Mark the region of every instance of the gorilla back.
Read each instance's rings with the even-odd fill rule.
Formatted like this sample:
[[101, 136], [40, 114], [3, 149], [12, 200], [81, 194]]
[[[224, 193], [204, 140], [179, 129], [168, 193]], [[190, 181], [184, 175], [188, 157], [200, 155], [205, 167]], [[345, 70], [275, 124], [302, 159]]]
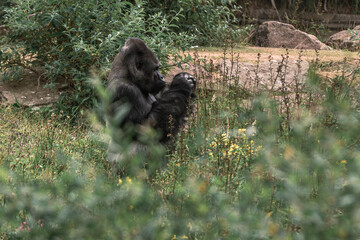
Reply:
[[[115, 56], [109, 76], [107, 90], [110, 95], [111, 102], [109, 112], [109, 121], [120, 128], [126, 128], [129, 124], [137, 126], [149, 126], [161, 131], [161, 137], [160, 142], [165, 143], [171, 139], [170, 135], [175, 136], [181, 126], [184, 122], [190, 102], [195, 96], [196, 81], [194, 77], [188, 73], [183, 72], [176, 75], [169, 86], [166, 86], [165, 80], [159, 71], [160, 63], [156, 56], [146, 45], [141, 39], [135, 38], [129, 38], [125, 43], [120, 52]], [[128, 103], [129, 109], [125, 117], [118, 121], [115, 117], [117, 112], [120, 110], [124, 103]], [[133, 141], [138, 141], [136, 135]]]

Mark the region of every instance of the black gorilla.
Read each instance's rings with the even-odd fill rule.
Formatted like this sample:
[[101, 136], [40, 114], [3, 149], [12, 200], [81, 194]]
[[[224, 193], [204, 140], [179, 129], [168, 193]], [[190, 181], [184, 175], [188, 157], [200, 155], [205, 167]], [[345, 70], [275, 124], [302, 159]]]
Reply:
[[[111, 98], [109, 114], [113, 120], [116, 113], [124, 103], [129, 103], [130, 108], [124, 119], [115, 123], [120, 128], [126, 128], [127, 124], [153, 127], [161, 132], [161, 142], [165, 143], [169, 141], [171, 137], [176, 135], [186, 116], [188, 107], [191, 99], [195, 98], [196, 79], [188, 73], [184, 72], [177, 74], [169, 86], [167, 87], [164, 79], [158, 70], [161, 65], [154, 53], [150, 50], [142, 40], [137, 38], [129, 38], [119, 53], [115, 56], [109, 76], [107, 90]], [[136, 142], [137, 138], [135, 135], [134, 139]]]

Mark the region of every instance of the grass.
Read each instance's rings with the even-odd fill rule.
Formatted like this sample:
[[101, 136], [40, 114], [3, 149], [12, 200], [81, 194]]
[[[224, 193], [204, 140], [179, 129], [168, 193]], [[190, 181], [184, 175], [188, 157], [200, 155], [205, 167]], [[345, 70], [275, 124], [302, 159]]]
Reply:
[[1, 165], [9, 166], [12, 170], [20, 175], [25, 179], [41, 179], [45, 181], [51, 181], [66, 168], [66, 164], [60, 158], [72, 158], [81, 159], [85, 163], [94, 166], [104, 163], [105, 155], [104, 148], [96, 138], [93, 133], [86, 131], [86, 125], [78, 124], [74, 126], [70, 124], [70, 116], [63, 119], [61, 115], [57, 115], [53, 112], [49, 117], [39, 112], [32, 112], [24, 108], [2, 106], [0, 109], [1, 119], [0, 129], [1, 135], [0, 155]]
[[[292, 51], [282, 53], [270, 79], [264, 82], [255, 66], [253, 82], [244, 86], [242, 80], [250, 77], [242, 75], [237, 67], [230, 67], [230, 72], [217, 72], [212, 56], [204, 58], [201, 52], [195, 52], [192, 65], [198, 81], [198, 97], [192, 114], [172, 147], [174, 151], [168, 157], [168, 165], [148, 182], [144, 176], [144, 170], [140, 168], [131, 175], [120, 178], [112, 175], [106, 162], [106, 147], [103, 142], [103, 129], [98, 122], [71, 124], [69, 119], [56, 115], [45, 115], [14, 107], [1, 107], [1, 136], [0, 155], [2, 163], [0, 174], [0, 235], [2, 239], [187, 239], [356, 239], [360, 238], [359, 209], [359, 188], [360, 153], [358, 137], [360, 132], [357, 73], [354, 63], [343, 62], [345, 68], [352, 69], [351, 74], [340, 70], [339, 75], [333, 78], [322, 77], [318, 71], [325, 67], [331, 71], [333, 66], [315, 60], [311, 63], [306, 81], [301, 80], [299, 74], [290, 80], [286, 78]], [[233, 51], [229, 49], [225, 56], [232, 56], [231, 66], [243, 61], [236, 54], [246, 48]], [[159, 155], [141, 156], [149, 163], [159, 161]], [[299, 68], [307, 52], [299, 52], [295, 59]]]

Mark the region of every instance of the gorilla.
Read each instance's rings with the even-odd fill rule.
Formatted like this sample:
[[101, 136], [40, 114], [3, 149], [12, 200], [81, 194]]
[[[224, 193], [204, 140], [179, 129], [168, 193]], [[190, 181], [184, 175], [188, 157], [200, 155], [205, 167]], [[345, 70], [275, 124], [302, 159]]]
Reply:
[[[117, 113], [125, 103], [129, 106], [128, 112], [120, 120], [116, 120], [115, 125], [121, 129], [127, 128], [127, 126], [149, 126], [157, 130], [161, 133], [160, 142], [166, 145], [177, 133], [185, 120], [191, 100], [195, 98], [196, 80], [192, 75], [186, 72], [177, 73], [168, 87], [165, 80], [159, 71], [160, 63], [156, 56], [146, 45], [140, 38], [129, 38], [114, 59], [112, 65], [108, 78], [107, 87], [107, 91], [110, 96], [110, 105], [108, 113], [109, 117], [114, 120]], [[137, 136], [134, 136], [132, 140], [137, 141]], [[112, 162], [117, 160], [109, 159]]]

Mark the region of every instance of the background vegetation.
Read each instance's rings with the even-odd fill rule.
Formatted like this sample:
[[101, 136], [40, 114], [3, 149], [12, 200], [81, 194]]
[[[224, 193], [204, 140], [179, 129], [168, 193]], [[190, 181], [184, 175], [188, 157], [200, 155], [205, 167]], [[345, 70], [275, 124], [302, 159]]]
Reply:
[[[37, 111], [17, 105], [0, 107], [0, 239], [7, 239], [358, 239], [360, 235], [359, 203], [360, 185], [359, 173], [360, 167], [359, 135], [360, 131], [358, 66], [345, 62], [328, 65], [316, 59], [311, 63], [306, 82], [297, 75], [288, 82], [289, 57], [285, 51], [279, 67], [273, 70], [270, 80], [261, 79], [256, 69], [255, 78], [250, 85], [240, 84], [243, 77], [237, 65], [239, 61], [232, 41], [210, 40], [224, 46], [224, 58], [230, 66], [229, 70], [219, 72], [213, 60], [201, 57], [195, 52], [188, 61], [198, 81], [198, 96], [193, 114], [171, 148], [175, 150], [167, 155], [168, 165], [148, 180], [146, 170], [137, 162], [147, 162], [150, 170], [163, 156], [162, 147], [157, 145], [152, 133], [146, 134], [151, 155], [134, 154], [127, 156], [132, 171], [122, 178], [112, 173], [106, 160], [106, 152], [110, 131], [96, 114], [89, 113], [86, 120], [72, 116], [80, 106], [86, 107], [88, 101], [95, 101], [95, 92], [100, 100], [96, 113], [106, 104], [102, 75], [91, 77], [91, 86], [87, 85], [90, 68], [106, 69], [110, 60], [128, 36], [141, 36], [164, 62], [174, 57], [172, 64], [182, 63], [184, 57], [176, 51], [212, 37], [205, 32], [215, 31], [213, 24], [220, 23], [219, 31], [232, 29], [221, 17], [232, 17], [226, 7], [219, 2], [205, 1], [165, 1], [161, 7], [168, 8], [161, 13], [146, 8], [156, 2], [145, 2], [93, 1], [14, 1], [14, 6], [6, 11], [5, 22], [11, 31], [1, 42], [1, 70], [5, 79], [14, 80], [13, 73], [20, 68], [38, 72], [41, 77], [50, 83], [63, 79], [75, 90], [74, 101], [61, 111], [53, 110]], [[199, 5], [201, 12], [220, 8], [225, 14], [212, 14], [205, 17], [212, 23], [208, 30], [201, 17], [193, 19], [176, 6], [190, 8]], [[330, 79], [318, 76], [319, 68], [344, 68], [340, 75]], [[131, 143], [124, 141], [121, 147], [126, 154], [131, 147]], [[297, 72], [301, 72], [302, 53], [298, 52]], [[269, 63], [273, 60], [270, 54]]]
[[[324, 11], [334, 13], [340, 13], [357, 14], [359, 11], [359, 0], [297, 0], [287, 1], [275, 0], [273, 1], [278, 9], [285, 9], [290, 11], [309, 12], [320, 13]], [[256, 0], [252, 1], [244, 0], [237, 0], [236, 3], [242, 5], [251, 5], [255, 8], [261, 8], [272, 7], [272, 1], [262, 0]]]

